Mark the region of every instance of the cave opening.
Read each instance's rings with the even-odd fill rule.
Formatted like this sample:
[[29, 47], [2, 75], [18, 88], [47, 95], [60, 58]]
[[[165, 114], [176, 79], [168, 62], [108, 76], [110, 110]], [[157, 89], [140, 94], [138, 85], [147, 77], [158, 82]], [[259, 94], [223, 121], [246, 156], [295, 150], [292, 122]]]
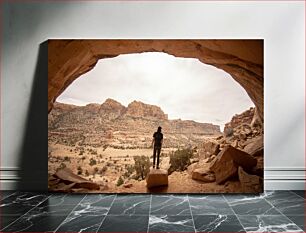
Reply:
[[[107, 187], [108, 192], [120, 192], [124, 185], [133, 187], [137, 191], [142, 190], [143, 174], [135, 168], [136, 160], [143, 164], [147, 164], [149, 159], [149, 165], [138, 169], [147, 171], [152, 164], [152, 150], [150, 146], [153, 134], [158, 126], [162, 126], [165, 136], [163, 150], [161, 154], [161, 163], [165, 163], [162, 168], [168, 170], [172, 165], [169, 159], [177, 153], [192, 153], [188, 161], [198, 161], [217, 153], [217, 148], [209, 148], [215, 150], [208, 156], [206, 151], [200, 148], [206, 138], [219, 138], [224, 136], [218, 127], [231, 121], [232, 117], [247, 110], [246, 122], [252, 121], [255, 114], [254, 104], [241, 84], [223, 69], [208, 65], [196, 58], [184, 58], [173, 56], [166, 52], [155, 52], [129, 53], [117, 56], [108, 55], [101, 57], [89, 67], [79, 67], [78, 75], [70, 74], [73, 78], [66, 81], [61, 88], [57, 87], [59, 94], [55, 94], [51, 100], [51, 111], [49, 115], [49, 174], [55, 173], [59, 168], [68, 167], [76, 174]], [[198, 113], [201, 108], [213, 111], [202, 113]], [[237, 147], [241, 146], [237, 142], [233, 142]]]

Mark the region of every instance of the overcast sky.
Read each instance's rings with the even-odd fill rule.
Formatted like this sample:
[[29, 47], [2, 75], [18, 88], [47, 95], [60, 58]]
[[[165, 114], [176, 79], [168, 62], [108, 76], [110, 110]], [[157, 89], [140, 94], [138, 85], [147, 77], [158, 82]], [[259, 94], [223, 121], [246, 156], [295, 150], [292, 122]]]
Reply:
[[102, 103], [108, 98], [114, 99], [126, 106], [135, 99], [146, 103], [160, 106], [165, 113], [172, 119], [194, 120], [200, 122], [206, 122], [220, 125], [222, 130], [224, 124], [229, 121], [234, 114], [240, 113], [254, 105], [243, 88], [227, 73], [215, 67], [208, 65], [202, 63], [196, 59], [184, 58], [179, 58], [163, 53], [144, 53], [140, 54], [135, 54], [121, 55], [115, 58], [103, 59], [98, 62], [94, 69], [83, 75], [73, 82], [57, 99], [58, 102], [79, 105], [85, 105], [89, 103]]

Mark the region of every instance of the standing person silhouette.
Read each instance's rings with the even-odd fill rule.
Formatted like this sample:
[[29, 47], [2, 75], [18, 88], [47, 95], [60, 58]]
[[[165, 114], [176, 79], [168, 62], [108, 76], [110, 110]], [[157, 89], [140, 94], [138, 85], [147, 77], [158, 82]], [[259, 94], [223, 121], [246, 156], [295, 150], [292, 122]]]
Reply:
[[156, 168], [159, 169], [159, 159], [162, 145], [163, 141], [163, 134], [161, 133], [161, 129], [163, 129], [159, 126], [157, 130], [158, 131], [153, 134], [152, 147], [153, 145], [153, 168], [155, 168], [156, 154], [157, 156], [157, 161]]

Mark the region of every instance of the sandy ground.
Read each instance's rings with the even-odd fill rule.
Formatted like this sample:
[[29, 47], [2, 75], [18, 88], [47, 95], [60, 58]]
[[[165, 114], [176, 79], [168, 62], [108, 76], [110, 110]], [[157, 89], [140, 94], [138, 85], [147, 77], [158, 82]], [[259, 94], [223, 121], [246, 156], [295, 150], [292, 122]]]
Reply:
[[[90, 147], [84, 148], [84, 152], [81, 156], [78, 150], [74, 147], [65, 146], [57, 144], [49, 145], [49, 170], [49, 174], [54, 174], [56, 170], [63, 163], [75, 173], [88, 180], [90, 180], [106, 188], [96, 191], [82, 190], [82, 189], [74, 191], [81, 192], [104, 193], [237, 193], [241, 192], [240, 182], [236, 180], [229, 181], [222, 185], [219, 185], [214, 182], [212, 183], [207, 183], [191, 179], [191, 175], [186, 171], [182, 172], [174, 172], [167, 177], [169, 182], [168, 186], [147, 190], [146, 186], [146, 181], [144, 180], [139, 181], [134, 179], [124, 178], [124, 184], [120, 186], [117, 186], [118, 178], [124, 174], [126, 165], [134, 165], [134, 161], [133, 156], [141, 155], [152, 156], [152, 149], [123, 149], [106, 148], [104, 151], [102, 147], [97, 149]], [[162, 153], [166, 156], [161, 157], [161, 162], [160, 167], [167, 170], [169, 166], [169, 156], [166, 154], [175, 148], [171, 149], [163, 149]], [[96, 164], [90, 165], [92, 159], [96, 160]], [[82, 168], [82, 173], [78, 174], [78, 168]], [[105, 167], [107, 167], [106, 171], [99, 173]], [[89, 171], [86, 175], [85, 171]], [[94, 149], [94, 155], [92, 152]], [[150, 160], [152, 164], [152, 158]]]

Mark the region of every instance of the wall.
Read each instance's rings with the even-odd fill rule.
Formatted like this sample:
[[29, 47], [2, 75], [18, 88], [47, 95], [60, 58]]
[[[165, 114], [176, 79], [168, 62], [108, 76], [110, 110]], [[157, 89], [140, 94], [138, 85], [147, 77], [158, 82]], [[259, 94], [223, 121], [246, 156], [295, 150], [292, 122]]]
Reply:
[[264, 72], [265, 82], [265, 189], [304, 189], [305, 160], [304, 147], [305, 111], [304, 106], [305, 80], [305, 39], [304, 2], [298, 2], [232, 2], [166, 2], [150, 2], [70, 1], [41, 3], [37, 2], [19, 3], [14, 0], [2, 3], [1, 74], [1, 189], [46, 189], [47, 169], [47, 67], [46, 40], [62, 38], [68, 39], [73, 38], [135, 38], [183, 38], [187, 39], [196, 38], [204, 39], [209, 38], [263, 38], [265, 46], [265, 68]]

